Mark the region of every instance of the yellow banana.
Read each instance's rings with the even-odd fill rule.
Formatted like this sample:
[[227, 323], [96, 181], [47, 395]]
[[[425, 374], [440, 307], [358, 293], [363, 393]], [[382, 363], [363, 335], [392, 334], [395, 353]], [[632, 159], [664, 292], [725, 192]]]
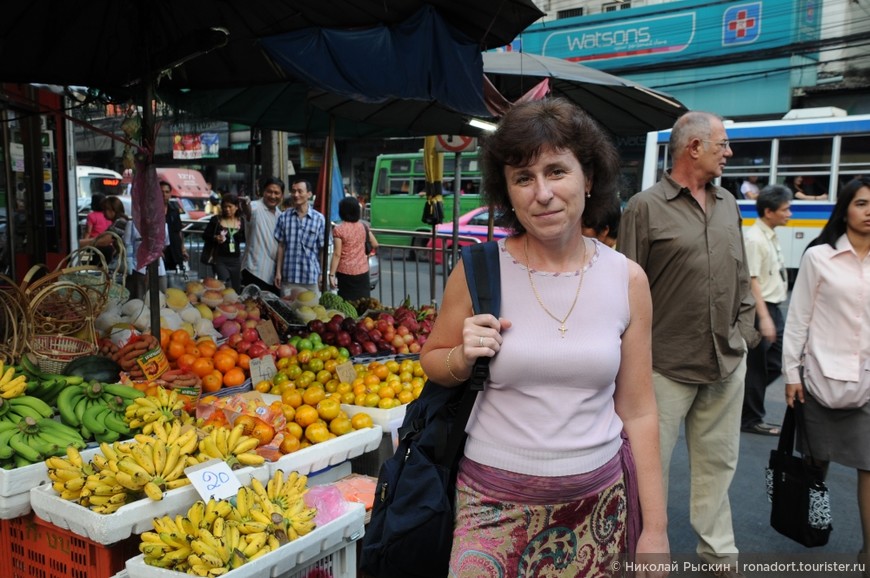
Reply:
[[251, 520], [257, 523], [262, 523], [267, 526], [272, 526], [272, 519], [261, 510], [255, 509], [250, 509], [250, 516]]
[[27, 388], [27, 382], [15, 382], [14, 384], [10, 384], [4, 387], [4, 389], [0, 390], [0, 396], [4, 399], [10, 399], [22, 396], [26, 392]]
[[144, 492], [150, 499], [155, 501], [159, 501], [163, 499], [163, 491], [152, 481], [148, 481], [143, 487]]
[[73, 492], [80, 491], [84, 486], [86, 481], [83, 476], [78, 476], [80, 477], [73, 478], [63, 483], [64, 490]]
[[126, 493], [121, 493], [106, 495], [92, 495], [88, 498], [90, 506], [122, 505], [126, 502]]
[[182, 477], [168, 481], [165, 484], [166, 489], [170, 490], [182, 487], [188, 485], [192, 483], [190, 479], [186, 477]]
[[214, 435], [209, 435], [201, 440], [199, 446], [200, 452], [208, 457], [208, 459], [223, 459], [224, 455], [220, 451], [217, 445]]
[[136, 463], [146, 470], [149, 476], [153, 477], [156, 473], [156, 469], [153, 456], [150, 451], [147, 451], [141, 446], [137, 444], [131, 447], [131, 454]]
[[118, 454], [114, 446], [105, 442], [101, 442], [99, 446], [103, 456], [108, 460], [118, 460]]
[[72, 465], [77, 468], [83, 468], [83, 460], [77, 448], [71, 445], [66, 447], [66, 452], [67, 458]]
[[251, 452], [239, 454], [235, 456], [239, 463], [245, 466], [257, 467], [263, 465], [265, 462], [265, 458], [259, 454]]
[[227, 443], [228, 451], [235, 453], [234, 449], [237, 444], [240, 440], [244, 431], [244, 426], [240, 423], [234, 426], [233, 426], [227, 438]]
[[161, 440], [165, 443], [168, 439], [168, 431], [162, 422], [158, 422], [154, 424], [153, 428], [154, 440]]
[[177, 445], [173, 443], [165, 446], [166, 452], [166, 458], [165, 456], [163, 467], [158, 470], [158, 474], [166, 481], [173, 479], [168, 476], [174, 469], [179, 462], [181, 457], [181, 448]]
[[[161, 439], [157, 439], [151, 447], [151, 459], [154, 469], [153, 475], [160, 475], [165, 467], [167, 458], [167, 449], [165, 441]], [[148, 449], [142, 449], [147, 455]]]
[[189, 547], [190, 543], [187, 539], [177, 532], [160, 532], [159, 535], [163, 542], [173, 548], [177, 549]]
[[201, 524], [204, 514], [205, 508], [205, 504], [202, 500], [198, 500], [188, 509], [187, 516], [195, 528], [199, 528]]
[[9, 383], [12, 379], [15, 372], [15, 367], [7, 367], [0, 365], [0, 373], [2, 373], [2, 377], [0, 377], [0, 387], [2, 387]]

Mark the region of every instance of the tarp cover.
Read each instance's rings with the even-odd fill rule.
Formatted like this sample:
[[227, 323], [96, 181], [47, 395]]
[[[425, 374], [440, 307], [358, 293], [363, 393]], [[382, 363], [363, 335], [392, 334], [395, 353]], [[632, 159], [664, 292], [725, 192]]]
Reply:
[[273, 59], [295, 77], [319, 88], [363, 102], [382, 103], [395, 98], [438, 102], [456, 111], [470, 115], [489, 116], [483, 97], [483, 62], [479, 45], [446, 23], [433, 7], [427, 5], [409, 19], [394, 27], [383, 26], [356, 30], [333, 29], [314, 27], [260, 39], [261, 44]]

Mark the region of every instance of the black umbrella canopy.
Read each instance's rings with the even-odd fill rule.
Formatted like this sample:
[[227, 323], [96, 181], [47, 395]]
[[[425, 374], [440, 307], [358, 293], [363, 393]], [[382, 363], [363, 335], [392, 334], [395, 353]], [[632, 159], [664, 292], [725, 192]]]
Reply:
[[127, 87], [153, 78], [162, 71], [173, 70], [161, 83], [181, 87], [229, 87], [279, 81], [288, 78], [261, 50], [257, 38], [312, 26], [329, 27], [364, 27], [401, 22], [426, 5], [432, 5], [452, 25], [485, 48], [506, 44], [543, 14], [531, 0], [73, 0], [61, 3], [48, 0], [16, 0], [5, 3], [0, 28], [0, 81], [88, 86], [109, 89]]
[[[308, 88], [300, 83], [284, 82], [268, 85], [216, 90], [193, 90], [168, 100], [207, 118], [232, 121], [253, 126], [314, 135], [325, 134], [329, 116], [338, 119], [336, 136], [385, 136], [447, 134], [476, 136], [482, 130], [469, 125], [470, 115], [454, 111], [434, 101], [395, 99], [382, 103], [361, 102], [346, 96]], [[483, 54], [483, 72], [505, 99], [500, 104], [505, 106], [519, 98], [544, 79], [549, 79], [550, 94], [567, 98], [585, 110], [614, 135], [637, 135], [670, 127], [687, 108], [674, 98], [620, 77], [565, 60], [513, 52], [488, 52]], [[497, 114], [484, 119], [497, 122]], [[318, 111], [326, 113], [324, 118]]]
[[643, 86], [627, 79], [576, 63], [561, 59], [515, 52], [490, 52], [484, 54], [484, 72], [498, 91], [512, 103], [544, 79], [549, 79], [550, 95], [563, 97], [577, 104], [609, 131], [616, 135], [635, 135], [671, 127], [676, 119], [688, 109], [672, 96]]

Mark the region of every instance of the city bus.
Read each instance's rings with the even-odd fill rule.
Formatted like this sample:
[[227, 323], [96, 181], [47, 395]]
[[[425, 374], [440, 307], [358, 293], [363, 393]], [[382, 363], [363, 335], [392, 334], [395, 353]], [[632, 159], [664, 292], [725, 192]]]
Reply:
[[[740, 188], [744, 180], [755, 175], [759, 189], [772, 182], [792, 187], [794, 177], [803, 177], [805, 183], [812, 182], [820, 194], [827, 195], [825, 200], [793, 200], [791, 207], [793, 215], [787, 226], [776, 228], [787, 265], [793, 275], [808, 244], [817, 237], [832, 212], [837, 193], [844, 184], [858, 175], [870, 175], [870, 115], [847, 116], [840, 110], [815, 112], [811, 109], [795, 111], [782, 120], [750, 122], [726, 122], [725, 127], [733, 154], [728, 160], [719, 184], [737, 197], [745, 227], [750, 226], [758, 216], [754, 200], [741, 199]], [[670, 167], [668, 144], [670, 129], [648, 133], [644, 162], [642, 189], [646, 189], [659, 180], [665, 167]], [[812, 114], [828, 114], [822, 118]]]
[[[431, 226], [421, 221], [426, 201], [423, 151], [416, 153], [388, 154], [379, 155], [376, 159], [368, 211], [372, 228], [408, 231], [431, 231]], [[483, 202], [480, 195], [481, 175], [477, 152], [462, 154], [460, 158], [460, 215], [480, 206]], [[451, 221], [453, 213], [453, 206], [456, 154], [444, 154], [443, 191], [445, 222]], [[378, 233], [377, 238], [381, 244], [407, 245], [411, 243], [410, 237]]]

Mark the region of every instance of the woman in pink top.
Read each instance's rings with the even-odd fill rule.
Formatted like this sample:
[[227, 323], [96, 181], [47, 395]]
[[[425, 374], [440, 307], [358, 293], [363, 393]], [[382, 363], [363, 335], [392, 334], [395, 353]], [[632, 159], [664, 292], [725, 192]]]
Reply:
[[87, 215], [86, 222], [86, 227], [85, 238], [92, 239], [97, 237], [110, 227], [112, 220], [106, 216], [103, 206], [103, 202], [107, 196], [101, 193], [94, 193], [91, 202], [91, 212]]
[[366, 236], [371, 243], [373, 250], [377, 249], [377, 242], [370, 230], [361, 221], [361, 206], [355, 197], [345, 197], [339, 203], [339, 217], [342, 222], [333, 228], [333, 241], [334, 245], [329, 277], [330, 287], [338, 289], [338, 293], [343, 299], [351, 301], [370, 296], [370, 286], [368, 256], [365, 250]]
[[433, 382], [452, 388], [466, 381], [478, 356], [492, 357], [489, 378], [466, 427], [468, 435], [457, 479], [455, 524], [449, 576], [459, 578], [486, 576], [611, 576], [623, 553], [660, 564], [636, 576], [666, 576], [669, 554], [655, 396], [652, 388], [650, 291], [643, 269], [609, 247], [582, 234], [582, 215], [610, 205], [618, 192], [619, 156], [609, 137], [585, 112], [562, 98], [516, 104], [502, 119], [497, 130], [486, 138], [482, 154], [486, 202], [502, 212], [512, 235], [500, 242], [501, 319], [488, 314], [474, 315], [461, 262], [449, 276], [437, 321], [420, 355], [423, 368]]
[[[789, 305], [783, 341], [783, 373], [786, 384], [786, 400], [790, 407], [797, 401], [802, 403], [808, 442], [814, 459], [825, 465], [831, 461], [858, 469], [858, 502], [863, 532], [863, 553], [870, 552], [870, 445], [864, 443], [870, 436], [870, 335], [870, 178], [862, 177], [849, 182], [838, 195], [835, 207], [822, 232], [803, 256]], [[803, 364], [805, 382], [801, 383], [799, 370]]]

